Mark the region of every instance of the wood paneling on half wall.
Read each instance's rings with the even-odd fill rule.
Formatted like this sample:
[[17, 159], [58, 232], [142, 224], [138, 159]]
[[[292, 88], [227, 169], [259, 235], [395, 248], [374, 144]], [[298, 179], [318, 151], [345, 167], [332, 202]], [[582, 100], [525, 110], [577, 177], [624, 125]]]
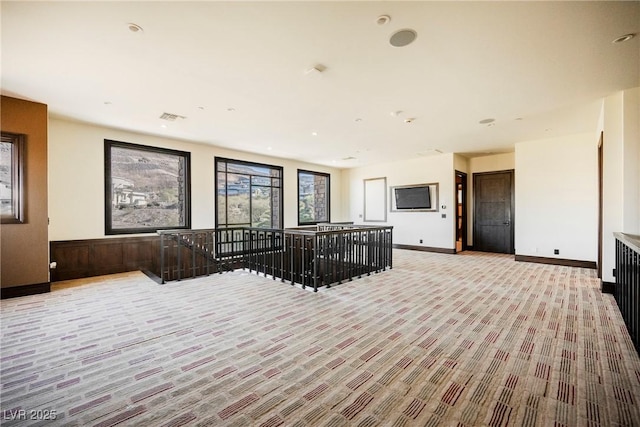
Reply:
[[160, 238], [156, 235], [150, 236], [79, 240], [57, 241], [50, 242], [50, 261], [56, 263], [56, 268], [51, 270], [51, 282], [139, 270], [148, 271], [154, 274], [159, 274]]

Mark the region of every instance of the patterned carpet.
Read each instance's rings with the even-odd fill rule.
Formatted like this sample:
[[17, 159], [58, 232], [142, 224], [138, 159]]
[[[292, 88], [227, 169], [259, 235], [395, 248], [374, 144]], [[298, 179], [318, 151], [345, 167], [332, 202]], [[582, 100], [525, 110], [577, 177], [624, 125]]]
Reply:
[[61, 283], [50, 293], [2, 301], [1, 375], [2, 425], [141, 426], [573, 426], [640, 425], [640, 363], [612, 297], [601, 294], [594, 270], [517, 262], [511, 256], [466, 252], [455, 256], [394, 249], [394, 269], [315, 292], [241, 271], [160, 285], [138, 272]]

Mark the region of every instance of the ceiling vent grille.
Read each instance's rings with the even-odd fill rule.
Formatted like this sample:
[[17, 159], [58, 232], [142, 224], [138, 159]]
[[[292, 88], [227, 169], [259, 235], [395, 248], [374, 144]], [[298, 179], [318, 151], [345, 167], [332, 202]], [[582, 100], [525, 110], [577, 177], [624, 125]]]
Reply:
[[160, 119], [170, 121], [175, 121], [178, 119], [184, 119], [187, 117], [179, 115], [165, 112], [160, 116]]

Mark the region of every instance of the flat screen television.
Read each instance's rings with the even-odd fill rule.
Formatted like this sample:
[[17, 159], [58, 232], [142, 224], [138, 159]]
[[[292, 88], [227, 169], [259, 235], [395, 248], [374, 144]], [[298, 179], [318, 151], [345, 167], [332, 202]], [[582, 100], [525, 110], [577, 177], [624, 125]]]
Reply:
[[396, 209], [399, 210], [424, 209], [431, 209], [431, 203], [430, 190], [429, 186], [416, 186], [412, 187], [395, 188], [395, 195]]

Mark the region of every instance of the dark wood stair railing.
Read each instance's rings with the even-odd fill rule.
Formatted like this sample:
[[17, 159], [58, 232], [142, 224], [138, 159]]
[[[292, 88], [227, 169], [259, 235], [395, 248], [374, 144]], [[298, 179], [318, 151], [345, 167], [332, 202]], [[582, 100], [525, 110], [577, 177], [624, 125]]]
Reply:
[[196, 230], [164, 230], [158, 232], [161, 241], [160, 266], [161, 283], [241, 268], [285, 281], [301, 284], [303, 288], [310, 286], [316, 291], [320, 286], [326, 286], [392, 268], [392, 227], [365, 226], [348, 223], [334, 223], [288, 229], [269, 229], [245, 227]]
[[615, 274], [616, 280], [614, 296], [636, 350], [640, 354], [640, 236], [631, 235], [623, 233], [614, 233], [616, 240], [616, 267]]
[[246, 243], [244, 233], [245, 228], [238, 228], [185, 230], [164, 230], [158, 231], [160, 238], [160, 278], [162, 283], [169, 281], [201, 276], [232, 270], [243, 265], [246, 248]]

